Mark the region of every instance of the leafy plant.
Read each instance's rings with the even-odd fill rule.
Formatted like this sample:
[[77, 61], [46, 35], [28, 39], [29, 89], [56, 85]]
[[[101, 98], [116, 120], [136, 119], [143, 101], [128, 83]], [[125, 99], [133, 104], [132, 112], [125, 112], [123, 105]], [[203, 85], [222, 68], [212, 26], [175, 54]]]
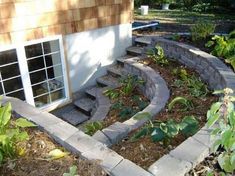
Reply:
[[95, 122], [92, 122], [85, 124], [84, 129], [85, 131], [84, 132], [89, 135], [91, 136], [96, 132], [99, 130], [100, 130], [104, 127], [103, 126], [102, 122], [98, 121], [93, 121]]
[[122, 85], [120, 90], [123, 95], [127, 96], [131, 94], [137, 86], [142, 85], [146, 82], [142, 79], [141, 79], [136, 75], [129, 75], [131, 74], [127, 75], [127, 76], [120, 79], [120, 81], [121, 85]]
[[150, 49], [147, 53], [147, 56], [153, 59], [155, 63], [156, 62], [158, 64], [162, 65], [162, 66], [170, 64], [169, 63], [169, 62], [167, 58], [165, 57], [163, 48], [161, 46], [157, 45], [156, 45], [154, 49]]
[[29, 127], [35, 127], [36, 125], [30, 122], [23, 118], [20, 118], [15, 121], [11, 120], [12, 112], [12, 108], [10, 103], [8, 103], [4, 106], [0, 106], [0, 163], [1, 163], [8, 157], [13, 158], [17, 156], [21, 155], [24, 153], [24, 149], [19, 146], [20, 141], [21, 142], [29, 139], [28, 133], [24, 130], [24, 128]]
[[120, 92], [118, 90], [114, 89], [110, 89], [106, 90], [103, 92], [105, 96], [109, 97], [111, 99], [115, 99], [119, 97], [120, 96]]
[[212, 40], [208, 41], [206, 45], [206, 47], [213, 47], [212, 54], [216, 56], [224, 58], [226, 63], [229, 63], [233, 68], [235, 71], [235, 30], [234, 30], [227, 36], [222, 36], [214, 35], [216, 36], [212, 37]]
[[216, 26], [214, 26], [216, 25], [206, 21], [198, 21], [195, 25], [190, 28], [192, 37], [193, 42], [194, 41], [199, 41], [205, 39], [211, 35], [214, 31]]
[[211, 9], [211, 4], [209, 3], [199, 3], [197, 4], [192, 7], [192, 11], [202, 13], [200, 12], [205, 12]]
[[133, 101], [137, 104], [138, 108], [139, 111], [143, 110], [148, 104], [148, 102], [143, 100], [140, 96], [136, 95], [135, 94], [132, 98]]
[[127, 106], [125, 106], [122, 102], [118, 102], [114, 104], [111, 106], [111, 110], [112, 109], [120, 111], [118, 112], [118, 116], [122, 119], [128, 119], [126, 118], [130, 117], [136, 113], [137, 113], [138, 109], [136, 109], [136, 110], [131, 107]]
[[175, 41], [179, 41], [181, 38], [182, 37], [178, 34], [173, 34], [171, 37], [171, 39]]
[[168, 105], [168, 110], [171, 111], [173, 107], [177, 104], [181, 104], [181, 105], [185, 107], [182, 109], [184, 111], [189, 110], [193, 108], [193, 104], [192, 101], [189, 100], [184, 97], [177, 97], [173, 99]]
[[223, 148], [223, 152], [219, 155], [218, 160], [218, 162], [220, 166], [225, 172], [234, 174], [235, 172], [235, 113], [234, 108], [235, 96], [230, 95], [233, 94], [233, 90], [227, 88], [222, 91], [217, 91], [213, 93], [216, 94], [224, 94], [224, 96], [220, 101], [213, 104], [210, 109], [207, 113], [207, 119], [208, 119], [207, 123], [208, 127], [212, 127], [216, 122], [218, 125], [211, 133], [211, 135], [215, 137], [216, 135], [216, 140], [214, 143], [213, 147], [213, 151], [216, 152], [220, 146], [221, 147]]
[[174, 69], [173, 72], [173, 74], [177, 75], [179, 79], [176, 79], [174, 82], [174, 86], [179, 87], [186, 85], [188, 88], [191, 95], [195, 97], [205, 96], [208, 92], [208, 90], [206, 86], [201, 80], [202, 79], [198, 78], [194, 75], [189, 75], [185, 69]]
[[78, 176], [77, 172], [78, 174], [77, 168], [78, 167], [74, 165], [69, 168], [69, 173], [64, 173], [63, 176]]
[[138, 117], [138, 120], [145, 118], [147, 118], [149, 120], [149, 124], [148, 124], [136, 133], [131, 137], [131, 141], [133, 141], [137, 140], [142, 137], [149, 135], [150, 135], [151, 138], [153, 142], [163, 142], [164, 145], [168, 145], [170, 142], [172, 138], [173, 138], [180, 133], [181, 133], [187, 136], [193, 135], [198, 129], [198, 121], [192, 116], [185, 116], [181, 122], [179, 123], [178, 123], [172, 119], [169, 119], [169, 120], [165, 122], [157, 121], [153, 121], [148, 118], [151, 116], [141, 116], [143, 117]]

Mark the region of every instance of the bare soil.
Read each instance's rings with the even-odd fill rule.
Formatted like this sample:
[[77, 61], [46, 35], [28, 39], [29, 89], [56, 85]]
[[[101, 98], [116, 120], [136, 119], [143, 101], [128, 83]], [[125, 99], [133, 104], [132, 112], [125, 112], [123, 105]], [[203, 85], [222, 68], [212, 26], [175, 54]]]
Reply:
[[48, 160], [48, 153], [54, 149], [60, 149], [65, 152], [65, 149], [60, 146], [53, 141], [47, 134], [35, 128], [32, 128], [27, 130], [30, 137], [29, 141], [20, 145], [25, 147], [26, 151], [25, 155], [21, 157], [13, 159], [8, 159], [0, 168], [0, 176], [61, 176], [65, 173], [69, 173], [69, 166], [76, 165], [78, 169], [78, 176], [108, 176], [97, 164], [97, 162], [92, 162], [84, 160], [75, 155], [69, 154], [63, 158], [55, 160]]
[[[185, 68], [190, 75], [193, 74], [198, 75], [194, 71], [179, 64], [175, 62], [172, 62], [167, 66], [162, 67], [154, 63], [149, 59], [147, 59], [143, 62], [148, 65], [157, 71], [164, 78], [167, 83], [170, 90], [171, 94], [169, 102], [176, 97], [179, 96], [185, 97], [192, 101], [194, 105], [194, 109], [187, 111], [181, 111], [181, 106], [176, 106], [170, 113], [167, 108], [166, 108], [154, 118], [161, 121], [165, 121], [172, 118], [177, 121], [181, 121], [184, 116], [191, 115], [195, 116], [199, 122], [200, 127], [204, 126], [206, 119], [206, 111], [210, 108], [211, 104], [217, 100], [218, 98], [209, 93], [204, 97], [200, 97], [196, 98], [191, 95], [186, 85], [178, 88], [174, 85], [174, 81], [176, 80], [176, 76], [172, 72], [173, 69], [178, 68]], [[136, 131], [135, 131], [126, 138], [116, 145], [111, 148], [124, 157], [132, 161], [138, 165], [146, 169], [157, 160], [164, 155], [168, 153], [186, 139], [186, 137], [182, 135], [179, 135], [174, 138], [168, 146], [165, 146], [159, 143], [155, 143], [151, 141], [150, 137], [144, 137], [134, 142], [132, 142], [129, 140]]]

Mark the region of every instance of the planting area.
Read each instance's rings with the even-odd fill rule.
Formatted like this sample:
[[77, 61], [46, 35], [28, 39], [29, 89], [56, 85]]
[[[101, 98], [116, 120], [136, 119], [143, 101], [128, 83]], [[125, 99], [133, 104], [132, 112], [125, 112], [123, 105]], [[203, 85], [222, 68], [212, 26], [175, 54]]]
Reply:
[[[124, 157], [132, 161], [138, 165], [146, 169], [157, 160], [165, 154], [169, 153], [173, 149], [185, 140], [189, 136], [193, 134], [206, 123], [206, 112], [214, 101], [216, 101], [217, 97], [213, 96], [204, 83], [200, 80], [198, 75], [192, 70], [181, 65], [175, 61], [169, 61], [165, 62], [161, 60], [156, 63], [153, 59], [154, 56], [149, 56], [151, 57], [139, 62], [149, 66], [161, 74], [167, 83], [171, 93], [171, 95], [168, 106], [159, 114], [142, 128], [132, 132], [129, 136], [116, 145], [111, 148]], [[191, 123], [188, 127], [181, 131], [178, 131], [176, 126], [182, 124], [182, 122]], [[171, 131], [164, 133], [158, 130], [164, 128], [157, 128], [164, 125]], [[158, 132], [158, 134], [154, 135], [154, 131]]]
[[[24, 140], [18, 141], [16, 146], [12, 143], [8, 144], [13, 145], [13, 149], [16, 150], [15, 154], [12, 149], [11, 155], [4, 158], [2, 166], [0, 168], [0, 175], [3, 176], [53, 176], [51, 175], [61, 176], [66, 173], [70, 173], [69, 172], [70, 167], [76, 168], [76, 173], [83, 176], [89, 176], [94, 175], [101, 176], [105, 176], [107, 175], [101, 168], [97, 163], [89, 161], [84, 160], [75, 155], [68, 152], [62, 147], [55, 142], [45, 133], [37, 129], [37, 127], [31, 127], [24, 130], [26, 131], [20, 130], [23, 133], [17, 134], [22, 139], [24, 134], [27, 136]], [[1, 152], [5, 152], [9, 154], [12, 148], [9, 146], [7, 148], [1, 147]], [[13, 134], [12, 124], [16, 123], [14, 118], [14, 121], [11, 121], [11, 129]], [[16, 141], [16, 135], [10, 142]], [[27, 132], [28, 136], [24, 133]]]

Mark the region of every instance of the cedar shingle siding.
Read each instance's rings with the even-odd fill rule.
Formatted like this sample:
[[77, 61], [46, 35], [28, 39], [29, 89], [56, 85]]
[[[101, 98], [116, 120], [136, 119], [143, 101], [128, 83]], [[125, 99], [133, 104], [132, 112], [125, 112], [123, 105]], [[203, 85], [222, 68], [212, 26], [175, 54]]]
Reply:
[[69, 34], [79, 32], [115, 25], [132, 22], [133, 0], [0, 0], [0, 44], [8, 44], [42, 38], [52, 35], [65, 34]]

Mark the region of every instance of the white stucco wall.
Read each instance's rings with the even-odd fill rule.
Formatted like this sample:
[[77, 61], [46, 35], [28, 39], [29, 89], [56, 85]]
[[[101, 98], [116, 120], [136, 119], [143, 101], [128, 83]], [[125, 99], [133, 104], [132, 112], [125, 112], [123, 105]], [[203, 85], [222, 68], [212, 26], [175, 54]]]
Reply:
[[95, 84], [95, 79], [105, 74], [107, 66], [113, 63], [115, 59], [121, 56], [125, 55], [125, 49], [132, 44], [132, 37], [131, 24], [123, 24], [121, 25], [113, 26], [84, 32], [67, 35], [65, 37], [65, 45], [67, 53], [67, 60], [69, 71], [69, 76], [71, 84], [71, 88], [73, 93], [90, 85]]

